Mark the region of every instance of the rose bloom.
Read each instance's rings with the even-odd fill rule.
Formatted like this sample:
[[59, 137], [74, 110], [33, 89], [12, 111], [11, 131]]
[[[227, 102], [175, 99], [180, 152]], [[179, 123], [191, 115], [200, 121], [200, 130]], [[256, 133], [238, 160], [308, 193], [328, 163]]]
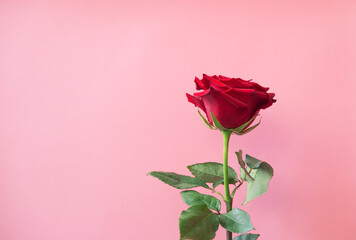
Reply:
[[258, 114], [261, 109], [265, 109], [271, 106], [276, 101], [272, 98], [276, 95], [273, 93], [267, 93], [268, 89], [250, 80], [244, 80], [240, 78], [231, 78], [220, 75], [208, 76], [204, 74], [201, 80], [196, 77], [195, 80], [197, 90], [203, 90], [192, 95], [186, 94], [189, 102], [190, 102], [204, 111], [210, 124], [213, 125], [211, 114], [212, 113], [225, 129], [234, 129], [242, 125]]

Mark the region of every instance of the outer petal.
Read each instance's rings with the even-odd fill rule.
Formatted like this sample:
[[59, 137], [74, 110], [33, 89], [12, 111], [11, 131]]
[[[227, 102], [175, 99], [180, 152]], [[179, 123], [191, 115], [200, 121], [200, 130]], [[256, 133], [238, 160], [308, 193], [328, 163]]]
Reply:
[[246, 89], [253, 88], [253, 84], [248, 81], [244, 80], [240, 78], [231, 78], [233, 79], [226, 80], [222, 79], [222, 82], [232, 88], [241, 88]]
[[208, 90], [200, 91], [202, 92], [193, 93], [194, 96], [198, 98], [200, 98], [204, 95], [208, 94], [210, 91], [210, 89], [206, 89]]
[[206, 110], [206, 109], [202, 100], [198, 98], [187, 93], [186, 94], [187, 98], [189, 102], [194, 104], [194, 105], [199, 107], [200, 108], [206, 113], [207, 113]]
[[255, 91], [254, 89], [239, 89], [235, 88], [227, 91], [225, 91], [225, 93], [236, 99], [237, 99], [242, 102], [248, 105], [249, 105], [253, 97], [253, 95]]
[[268, 99], [268, 97], [267, 93], [259, 91], [257, 91], [253, 89], [233, 89], [225, 93], [227, 94], [234, 98], [238, 99], [242, 101], [247, 105], [248, 105], [248, 112], [245, 119], [243, 119], [244, 123], [251, 119], [252, 117], [256, 115], [261, 107], [262, 106], [267, 103]]
[[243, 121], [248, 113], [248, 106], [239, 100], [235, 99], [228, 95], [213, 88], [211, 88], [209, 93], [203, 96], [202, 95], [202, 100], [206, 109], [207, 116], [210, 123], [213, 124], [210, 113], [211, 111], [214, 115], [222, 125], [224, 127], [229, 129], [238, 127], [244, 123]]
[[263, 87], [257, 83], [253, 82], [251, 82], [253, 85], [254, 89], [261, 91], [264, 91], [266, 92], [270, 89], [267, 87]]
[[268, 97], [266, 103], [259, 108], [264, 109], [265, 109], [269, 107], [275, 102], [277, 101], [274, 99], [273, 99], [275, 95], [275, 93], [267, 93]]
[[218, 86], [223, 87], [227, 86], [226, 85], [222, 83], [221, 82], [219, 78], [215, 75], [213, 76], [209, 76], [205, 74], [203, 74], [203, 79], [207, 80], [208, 81], [210, 82], [208, 83], [213, 83]]
[[224, 81], [225, 80], [231, 80], [232, 78], [221, 75], [219, 75], [219, 78]]
[[221, 80], [218, 76], [214, 75], [215, 76], [209, 76], [205, 74], [203, 74], [203, 79], [204, 79], [209, 82], [210, 87], [211, 87], [219, 91], [226, 91], [232, 88], [230, 88], [230, 87], [223, 82]]
[[195, 76], [195, 80], [194, 81], [196, 85], [196, 89], [199, 90], [205, 90], [209, 89], [210, 86], [209, 81], [208, 81], [205, 79], [204, 78], [201, 80], [196, 77]]

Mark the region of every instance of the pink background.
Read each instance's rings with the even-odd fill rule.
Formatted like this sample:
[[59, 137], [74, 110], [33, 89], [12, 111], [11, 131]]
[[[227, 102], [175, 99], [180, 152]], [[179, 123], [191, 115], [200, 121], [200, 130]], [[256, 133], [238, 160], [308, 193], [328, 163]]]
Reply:
[[[306, 1], [308, 0], [234, 1], [157, 1], [32, 1], [0, 0], [0, 240], [86, 240], [143, 239], [156, 240], [179, 239], [178, 220], [180, 212], [186, 207], [180, 198], [179, 192], [146, 175], [151, 170], [174, 171], [187, 174], [186, 165], [207, 161], [222, 161], [222, 138], [218, 132], [208, 130], [198, 117], [196, 109], [186, 101], [185, 92], [195, 92], [193, 78], [203, 73], [224, 75], [252, 79], [276, 93], [277, 103], [267, 110], [261, 112], [262, 124], [253, 132], [243, 137], [234, 137], [231, 142], [232, 150], [240, 149], [271, 164], [276, 171], [268, 193], [242, 208], [250, 213], [254, 225], [263, 240], [315, 240], [354, 239], [356, 223], [356, 149], [354, 145], [356, 140], [356, 1]], [[231, 151], [230, 162], [233, 167], [237, 167], [235, 156]], [[234, 206], [239, 208], [243, 198], [241, 192]], [[220, 230], [216, 239], [224, 239], [224, 232]]]

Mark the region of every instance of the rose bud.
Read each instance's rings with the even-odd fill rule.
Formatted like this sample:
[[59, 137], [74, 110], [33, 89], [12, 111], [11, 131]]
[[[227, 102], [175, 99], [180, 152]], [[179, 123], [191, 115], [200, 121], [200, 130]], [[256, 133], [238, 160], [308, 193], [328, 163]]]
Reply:
[[[244, 80], [240, 78], [231, 78], [219, 75], [220, 76], [208, 76], [204, 74], [202, 79], [195, 78], [196, 90], [203, 90], [192, 95], [186, 94], [188, 101], [201, 109], [206, 114], [209, 124], [220, 129], [237, 129], [240, 133], [250, 125], [258, 114], [261, 109], [265, 109], [271, 106], [276, 100], [272, 98], [276, 95], [273, 93], [267, 93], [268, 89], [250, 80]], [[220, 124], [222, 126], [216, 126]]]

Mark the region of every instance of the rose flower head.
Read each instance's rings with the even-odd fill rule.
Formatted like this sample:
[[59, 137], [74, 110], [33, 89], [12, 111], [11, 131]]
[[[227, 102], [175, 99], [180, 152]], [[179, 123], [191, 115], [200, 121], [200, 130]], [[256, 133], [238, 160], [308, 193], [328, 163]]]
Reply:
[[236, 129], [240, 132], [250, 125], [256, 117], [261, 109], [265, 109], [269, 107], [277, 100], [274, 99], [275, 93], [267, 93], [268, 89], [259, 85], [251, 80], [244, 80], [240, 78], [231, 78], [220, 75], [209, 76], [204, 73], [202, 79], [195, 78], [196, 90], [203, 90], [192, 95], [186, 94], [188, 101], [201, 109], [206, 115], [208, 123], [212, 126], [222, 129]]

